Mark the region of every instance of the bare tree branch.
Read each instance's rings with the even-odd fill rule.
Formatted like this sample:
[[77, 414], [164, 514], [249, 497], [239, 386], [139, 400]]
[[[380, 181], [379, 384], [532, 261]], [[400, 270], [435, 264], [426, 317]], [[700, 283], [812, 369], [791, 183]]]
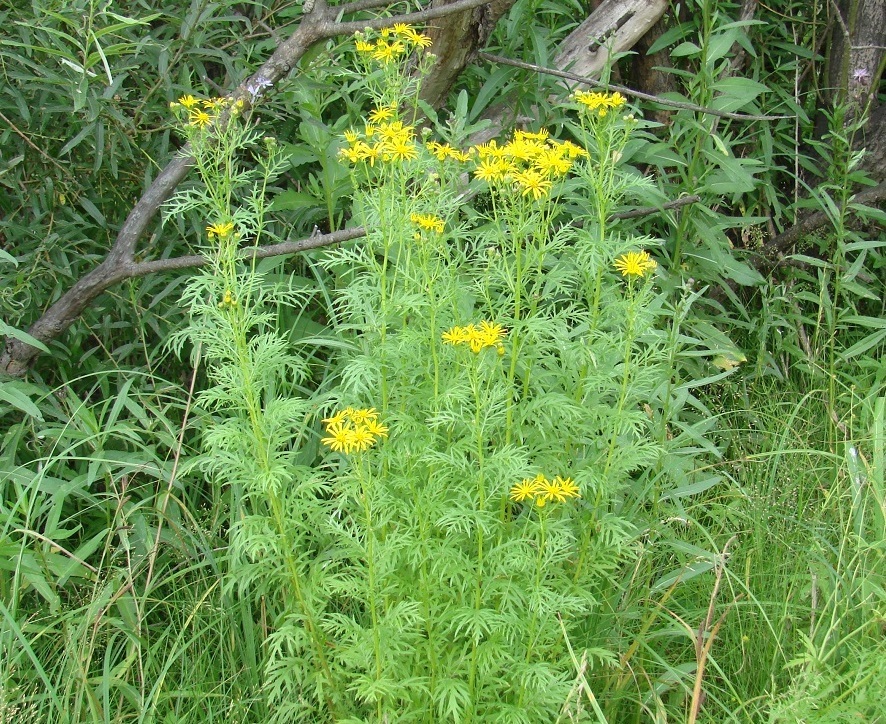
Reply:
[[[744, 67], [747, 56], [747, 52], [743, 46], [739, 43], [735, 42], [732, 47], [732, 58], [730, 61], [730, 74], [735, 75]], [[747, 22], [753, 20], [756, 12], [758, 0], [743, 0], [739, 17], [739, 22]]]
[[[350, 34], [369, 28], [378, 29], [391, 26], [396, 23], [418, 24], [490, 3], [493, 0], [459, 0], [449, 5], [431, 8], [421, 11], [394, 16], [387, 18], [380, 18], [364, 21], [358, 21], [343, 23], [333, 23], [335, 31], [326, 37], [331, 37]], [[346, 5], [332, 10], [348, 12]]]
[[[242, 249], [240, 258], [245, 261], [288, 255], [335, 244], [365, 236], [366, 232], [364, 227], [358, 226], [326, 234], [318, 234], [304, 239], [260, 247]], [[207, 257], [200, 255], [184, 256], [132, 264], [127, 267], [127, 278], [146, 276], [153, 273], [204, 266], [207, 262]]]
[[793, 118], [795, 116], [776, 116], [745, 114], [717, 110], [693, 104], [665, 99], [615, 84], [601, 82], [594, 79], [563, 71], [553, 69], [483, 52], [477, 56], [489, 62], [507, 65], [570, 80], [579, 83], [618, 92], [624, 95], [678, 109], [693, 111], [730, 119], [750, 121], [767, 121]]
[[666, 210], [679, 208], [683, 206], [699, 202], [702, 198], [697, 195], [690, 195], [667, 202], [661, 206], [643, 207], [613, 214], [611, 218], [620, 220], [638, 218], [654, 214]]
[[[272, 245], [243, 249], [240, 254], [240, 260], [247, 261], [293, 254], [336, 244], [364, 237], [366, 233], [365, 227], [359, 226], [330, 233], [313, 235], [300, 240], [283, 242]], [[126, 278], [142, 277], [150, 274], [204, 266], [207, 262], [207, 257], [200, 255], [184, 256], [131, 264], [126, 267]], [[700, 196], [692, 195], [669, 201], [659, 206], [643, 207], [613, 214], [611, 220], [624, 220], [643, 217], [671, 209], [677, 208], [700, 201]]]

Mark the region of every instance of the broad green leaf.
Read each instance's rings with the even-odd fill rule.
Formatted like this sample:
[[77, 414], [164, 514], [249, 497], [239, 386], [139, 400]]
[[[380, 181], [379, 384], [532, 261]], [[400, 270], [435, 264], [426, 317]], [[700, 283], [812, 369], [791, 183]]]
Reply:
[[754, 100], [760, 95], [770, 90], [764, 85], [751, 79], [737, 76], [732, 76], [716, 81], [711, 87], [717, 94], [710, 105], [713, 109], [730, 112], [736, 111]]
[[701, 48], [694, 43], [687, 41], [679, 45], [671, 51], [670, 55], [675, 58], [686, 57], [696, 55], [701, 52]]

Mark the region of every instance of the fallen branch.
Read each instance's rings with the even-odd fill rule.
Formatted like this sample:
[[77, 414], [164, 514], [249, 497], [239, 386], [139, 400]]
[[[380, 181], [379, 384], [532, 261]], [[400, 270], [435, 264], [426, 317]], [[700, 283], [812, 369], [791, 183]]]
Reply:
[[[764, 247], [763, 254], [770, 258], [776, 258], [788, 250], [795, 243], [812, 232], [826, 225], [829, 221], [828, 215], [822, 211], [816, 211], [788, 229], [768, 241]], [[876, 204], [886, 200], [886, 182], [882, 182], [878, 186], [866, 189], [855, 194], [850, 200], [850, 204], [860, 204], [867, 205]]]
[[678, 208], [687, 205], [700, 202], [701, 197], [697, 195], [683, 196], [673, 201], [669, 201], [660, 206], [643, 207], [613, 214], [612, 218], [622, 220], [642, 217], [666, 210]]

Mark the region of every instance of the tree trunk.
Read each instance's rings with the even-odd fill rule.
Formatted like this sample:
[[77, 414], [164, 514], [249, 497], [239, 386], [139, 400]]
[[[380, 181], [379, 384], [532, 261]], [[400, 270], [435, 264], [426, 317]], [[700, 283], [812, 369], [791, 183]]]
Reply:
[[843, 0], [836, 9], [828, 55], [828, 105], [832, 108], [842, 104], [847, 106], [846, 123], [851, 124], [867, 114], [867, 121], [855, 140], [856, 149], [868, 148], [868, 152], [861, 165], [878, 181], [886, 180], [886, 148], [884, 114], [878, 107], [877, 94], [883, 69], [884, 52], [886, 52], [886, 0]]
[[[675, 74], [663, 72], [658, 68], [671, 66], [668, 48], [663, 48], [652, 54], [648, 52], [655, 42], [668, 28], [667, 20], [662, 16], [637, 43], [634, 47], [638, 54], [633, 60], [627, 73], [628, 84], [640, 91], [658, 96], [679, 91]], [[672, 112], [661, 108], [646, 111], [646, 118], [669, 127]]]
[[595, 11], [563, 41], [554, 62], [555, 68], [588, 77], [597, 77], [612, 55], [632, 48], [662, 16], [667, 8], [668, 0], [604, 0]]
[[[489, 4], [449, 16], [444, 23], [429, 28], [427, 33], [433, 42], [431, 50], [436, 56], [436, 61], [427, 78], [423, 81], [420, 93], [421, 98], [434, 108], [438, 108], [444, 105], [451, 89], [461, 73], [473, 59], [477, 52], [484, 47], [499, 20], [510, 8], [516, 0], [493, 0]], [[452, 0], [435, 0], [432, 7], [451, 4]]]

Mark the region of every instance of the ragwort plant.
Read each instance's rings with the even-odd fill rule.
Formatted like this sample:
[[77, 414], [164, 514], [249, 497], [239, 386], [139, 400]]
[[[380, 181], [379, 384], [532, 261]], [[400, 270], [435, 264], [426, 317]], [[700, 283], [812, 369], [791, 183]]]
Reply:
[[[287, 339], [275, 330], [276, 304], [303, 305], [306, 300], [297, 293], [268, 284], [252, 262], [243, 262], [239, 252], [244, 239], [257, 246], [266, 235], [267, 186], [285, 165], [273, 138], [263, 138], [241, 117], [239, 105], [227, 99], [199, 101], [188, 94], [172, 105], [182, 123], [202, 185], [178, 193], [169, 204], [170, 214], [196, 212], [205, 218], [204, 270], [190, 282], [182, 299], [190, 314], [190, 325], [172, 337], [172, 345], [179, 350], [190, 341], [195, 360], [204, 359], [210, 386], [201, 392], [198, 400], [212, 417], [205, 436], [203, 466], [220, 491], [227, 490], [231, 550], [227, 591], [253, 599], [267, 616], [272, 630], [267, 640], [267, 686], [278, 719], [287, 720], [322, 705], [336, 716], [344, 693], [336, 690], [337, 681], [321, 621], [324, 599], [315, 583], [324, 541], [322, 533], [328, 507], [324, 476], [301, 462], [302, 448], [311, 435], [309, 400], [297, 393], [297, 385], [306, 379], [307, 363], [289, 350]], [[306, 694], [289, 699], [283, 681], [295, 680]], [[263, 146], [251, 159], [257, 169], [242, 163], [239, 154]]]
[[[256, 244], [265, 231], [265, 190], [280, 167], [273, 142], [257, 157], [258, 171], [243, 170], [237, 153], [261, 144], [234, 104], [205, 107], [187, 96], [178, 103], [203, 185], [175, 197], [170, 210], [205, 215], [207, 264], [185, 293], [192, 324], [174, 339], [204, 357], [211, 385], [200, 398], [213, 420], [205, 437], [205, 470], [229, 496], [231, 558], [226, 590], [253, 598], [267, 613], [265, 687], [274, 721], [553, 721], [569, 698], [575, 674], [568, 644], [595, 649], [595, 660], [615, 660], [598, 623], [601, 602], [612, 597], [612, 572], [632, 556], [636, 529], [621, 513], [631, 474], [655, 463], [660, 448], [648, 441], [644, 404], [667, 382], [657, 336], [652, 336], [655, 262], [642, 248], [648, 240], [620, 237], [607, 226], [613, 207], [639, 182], [620, 175], [617, 164], [633, 123], [619, 95], [577, 95], [576, 106], [588, 148], [550, 138], [546, 130], [516, 132], [508, 142], [461, 149], [459, 137], [442, 144], [415, 130], [415, 107], [408, 102], [420, 82], [406, 76], [428, 39], [405, 25], [357, 36], [356, 50], [374, 106], [362, 127], [347, 131], [340, 155], [353, 166], [355, 211], [368, 233], [359, 243], [329, 250], [321, 262], [338, 278], [332, 324], [351, 344], [339, 361], [338, 387], [325, 395], [298, 396], [307, 368], [275, 330], [271, 304], [306, 301], [271, 285], [238, 252], [242, 238]], [[588, 217], [562, 222], [561, 195], [585, 189]], [[465, 208], [465, 194], [476, 194], [479, 212]], [[319, 422], [322, 455], [311, 462]]]
[[[376, 411], [390, 437], [371, 451], [339, 459], [335, 517], [353, 541], [337, 634], [340, 658], [357, 678], [349, 687], [377, 721], [546, 721], [555, 718], [568, 697], [573, 673], [560, 622], [579, 640], [593, 629], [586, 624], [611, 586], [608, 576], [631, 553], [634, 525], [617, 514], [629, 474], [654, 462], [659, 450], [643, 434], [649, 422], [641, 407], [664, 381], [659, 350], [645, 333], [651, 327], [654, 260], [639, 248], [646, 240], [618, 237], [607, 228], [612, 208], [639, 182], [620, 175], [617, 164], [633, 123], [620, 96], [585, 94], [575, 98], [589, 148], [551, 139], [545, 130], [516, 132], [510, 141], [462, 149], [455, 137], [448, 144], [418, 138], [407, 99], [396, 105], [384, 90], [369, 86], [374, 106], [362, 128], [347, 131], [341, 157], [353, 164], [357, 190], [353, 205], [368, 233], [364, 243], [328, 252], [324, 263], [340, 276], [336, 323], [355, 337], [355, 350], [343, 360], [338, 396], [343, 405]], [[358, 38], [358, 58], [376, 60], [383, 68], [366, 72], [387, 77], [397, 60], [378, 52], [404, 29]], [[585, 186], [593, 212], [558, 228], [561, 191]], [[485, 198], [485, 213], [471, 216], [464, 209], [464, 174], [474, 177], [468, 192]]]

